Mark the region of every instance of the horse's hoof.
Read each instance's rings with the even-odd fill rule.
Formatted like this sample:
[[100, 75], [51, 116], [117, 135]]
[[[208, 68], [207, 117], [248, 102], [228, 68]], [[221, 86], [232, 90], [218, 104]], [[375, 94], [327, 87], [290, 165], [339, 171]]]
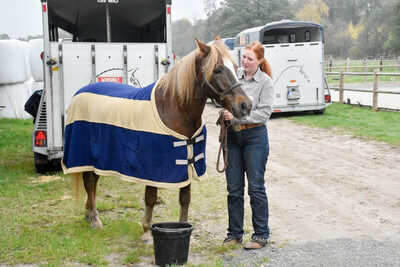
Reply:
[[153, 243], [153, 239], [152, 235], [150, 231], [148, 231], [144, 233], [141, 237], [141, 241], [146, 245], [154, 244]]
[[100, 221], [96, 221], [98, 222], [92, 222], [91, 224], [91, 228], [94, 229], [102, 229], [103, 227], [102, 222]]
[[86, 214], [85, 215], [85, 219], [87, 222], [91, 222], [90, 216]]

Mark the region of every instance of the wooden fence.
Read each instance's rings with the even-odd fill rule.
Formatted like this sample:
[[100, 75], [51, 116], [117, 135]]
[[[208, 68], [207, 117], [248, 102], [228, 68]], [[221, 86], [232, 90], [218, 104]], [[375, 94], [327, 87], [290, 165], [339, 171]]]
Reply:
[[[374, 112], [378, 111], [378, 93], [392, 94], [396, 94], [400, 95], [400, 91], [396, 91], [380, 90], [378, 89], [379, 81], [379, 76], [400, 76], [400, 73], [382, 73], [378, 70], [374, 70], [374, 72], [345, 72], [342, 70], [339, 72], [326, 72], [325, 75], [339, 75], [340, 78], [339, 87], [330, 87], [330, 89], [337, 90], [339, 91], [339, 103], [343, 103], [344, 91], [365, 92], [372, 93], [373, 98], [372, 103], [372, 109]], [[344, 76], [373, 76], [373, 86], [372, 90], [363, 89], [347, 88], [344, 87]], [[343, 67], [340, 68], [343, 69]]]
[[361, 66], [350, 66], [350, 61], [355, 62], [353, 61], [361, 62], [361, 61], [357, 60], [350, 60], [350, 58], [346, 58], [348, 59], [344, 62], [344, 68], [343, 66], [339, 67], [334, 67], [333, 57], [328, 58], [330, 59], [326, 59], [325, 63], [325, 67], [327, 71], [332, 71], [332, 69], [343, 69], [347, 72], [349, 69], [360, 68], [364, 70], [366, 73], [368, 69], [375, 68], [373, 69], [379, 68], [380, 71], [387, 67], [396, 67], [397, 71], [398, 70], [400, 69], [400, 57], [397, 57], [397, 62], [395, 58], [394, 60], [385, 59], [385, 62], [389, 62], [394, 64], [384, 64], [384, 60], [382, 57], [373, 61], [378, 63], [380, 65], [368, 65], [368, 61], [366, 57], [362, 60], [362, 64]]

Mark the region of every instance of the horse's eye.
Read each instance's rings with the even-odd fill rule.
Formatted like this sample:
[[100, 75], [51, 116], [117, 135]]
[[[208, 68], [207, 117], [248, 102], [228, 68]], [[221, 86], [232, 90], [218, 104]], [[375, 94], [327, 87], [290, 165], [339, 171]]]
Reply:
[[221, 74], [222, 72], [223, 71], [219, 68], [216, 68], [214, 71], [215, 74]]

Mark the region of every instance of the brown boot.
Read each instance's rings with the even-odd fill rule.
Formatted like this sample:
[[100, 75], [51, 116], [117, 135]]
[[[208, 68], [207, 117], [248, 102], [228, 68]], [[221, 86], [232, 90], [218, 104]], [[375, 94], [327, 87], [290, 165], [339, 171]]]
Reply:
[[244, 245], [244, 249], [248, 250], [255, 249], [259, 249], [265, 246], [265, 245], [270, 243], [270, 239], [268, 236], [268, 238], [253, 236], [249, 242]]
[[229, 235], [224, 239], [223, 244], [223, 246], [229, 247], [234, 245], [238, 243], [242, 243], [243, 238], [239, 238]]

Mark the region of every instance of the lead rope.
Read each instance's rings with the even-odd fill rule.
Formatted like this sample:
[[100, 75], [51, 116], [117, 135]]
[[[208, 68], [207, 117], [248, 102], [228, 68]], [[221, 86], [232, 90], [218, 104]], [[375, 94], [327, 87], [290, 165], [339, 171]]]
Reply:
[[[228, 163], [228, 157], [227, 138], [227, 133], [229, 125], [229, 122], [224, 120], [224, 114], [223, 110], [219, 110], [219, 117], [216, 123], [218, 125], [220, 125], [220, 132], [219, 139], [220, 145], [218, 153], [216, 166], [216, 170], [221, 173], [225, 171], [227, 167]], [[220, 158], [222, 149], [222, 145], [224, 142], [224, 154], [225, 152], [224, 159], [224, 165], [222, 170], [219, 169]]]

